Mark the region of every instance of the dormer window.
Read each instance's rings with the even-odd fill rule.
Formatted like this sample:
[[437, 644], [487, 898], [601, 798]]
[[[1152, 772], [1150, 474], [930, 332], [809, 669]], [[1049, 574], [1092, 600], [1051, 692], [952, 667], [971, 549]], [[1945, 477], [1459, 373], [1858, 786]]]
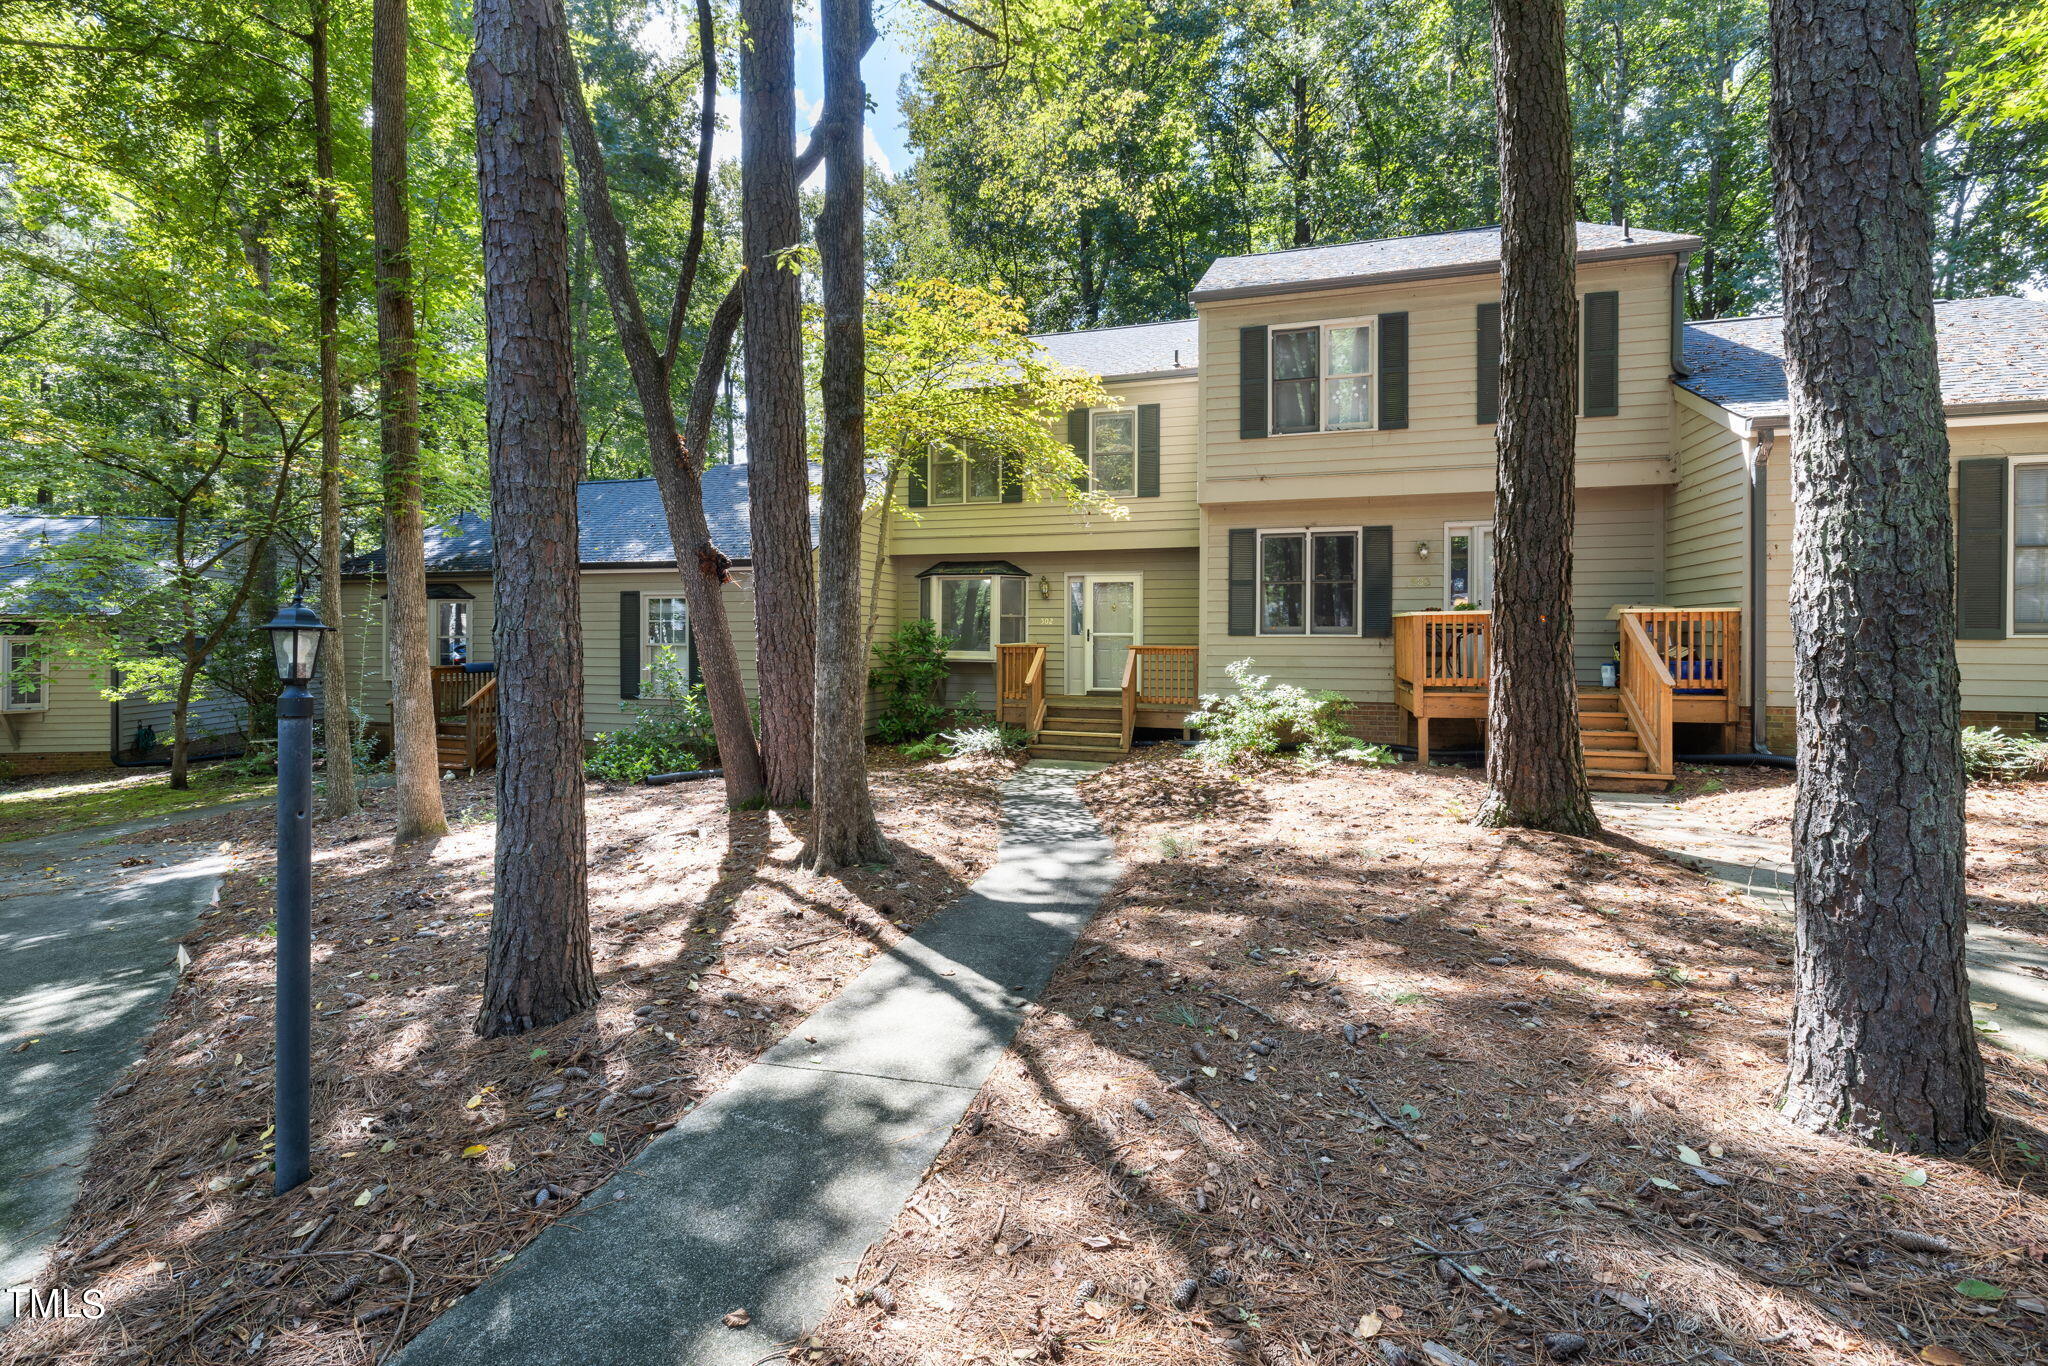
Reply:
[[1373, 326], [1369, 319], [1271, 329], [1270, 366], [1272, 433], [1283, 434], [1373, 428]]

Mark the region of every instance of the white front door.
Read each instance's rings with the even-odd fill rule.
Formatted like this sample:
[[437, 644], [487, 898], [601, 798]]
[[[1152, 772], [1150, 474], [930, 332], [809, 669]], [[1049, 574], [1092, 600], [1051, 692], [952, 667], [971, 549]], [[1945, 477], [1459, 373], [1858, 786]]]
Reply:
[[1493, 522], [1486, 522], [1446, 525], [1446, 579], [1445, 608], [1451, 608], [1462, 599], [1479, 609], [1490, 609], [1493, 588], [1494, 536]]
[[1067, 681], [1070, 693], [1114, 691], [1121, 687], [1128, 648], [1142, 643], [1142, 577], [1137, 575], [1081, 575], [1069, 575]]

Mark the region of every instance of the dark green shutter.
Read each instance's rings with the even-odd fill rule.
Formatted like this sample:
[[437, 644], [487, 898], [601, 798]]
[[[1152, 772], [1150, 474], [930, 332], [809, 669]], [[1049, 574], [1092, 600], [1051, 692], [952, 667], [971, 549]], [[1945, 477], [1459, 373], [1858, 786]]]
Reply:
[[693, 687], [703, 682], [694, 631], [694, 622], [687, 614], [686, 603], [686, 652], [687, 660], [686, 683]]
[[2004, 639], [2006, 634], [2008, 462], [2002, 458], [1976, 458], [1957, 460], [1957, 601], [1958, 637], [1964, 639]]
[[932, 608], [932, 580], [921, 577], [918, 581], [919, 587], [919, 615], [921, 619], [930, 620], [935, 620]]
[[1378, 427], [1382, 430], [1407, 428], [1408, 424], [1409, 336], [1408, 313], [1401, 312], [1378, 315], [1379, 331]]
[[619, 596], [619, 697], [636, 698], [640, 696], [641, 652], [641, 594], [637, 591], [620, 591]]
[[1088, 456], [1089, 452], [1089, 410], [1085, 409], [1069, 410], [1067, 417], [1067, 441], [1082, 465], [1081, 473], [1074, 480], [1075, 490], [1084, 492], [1089, 490]]
[[1228, 634], [1235, 636], [1257, 635], [1257, 529], [1231, 529], [1228, 534], [1228, 590], [1227, 594]]
[[928, 456], [919, 456], [910, 462], [908, 469], [908, 479], [907, 506], [914, 508], [928, 507]]
[[1360, 582], [1361, 594], [1360, 633], [1365, 636], [1386, 637], [1392, 635], [1392, 526], [1368, 526], [1360, 529]]
[[1269, 434], [1267, 362], [1268, 347], [1268, 327], [1240, 327], [1240, 439], [1265, 438]]
[[1023, 488], [1021, 462], [1008, 455], [990, 452], [988, 457], [999, 460], [1001, 501], [1005, 503], [1021, 503], [1023, 499]]
[[1619, 410], [1619, 344], [1618, 291], [1588, 293], [1584, 298], [1583, 313], [1584, 321], [1582, 355], [1583, 377], [1583, 415], [1589, 417], [1616, 416]]
[[1491, 424], [1499, 421], [1499, 368], [1501, 345], [1501, 305], [1495, 302], [1478, 304], [1476, 316], [1476, 421], [1480, 424]]
[[1160, 497], [1160, 404], [1143, 404], [1138, 407], [1138, 437], [1136, 495], [1140, 497]]

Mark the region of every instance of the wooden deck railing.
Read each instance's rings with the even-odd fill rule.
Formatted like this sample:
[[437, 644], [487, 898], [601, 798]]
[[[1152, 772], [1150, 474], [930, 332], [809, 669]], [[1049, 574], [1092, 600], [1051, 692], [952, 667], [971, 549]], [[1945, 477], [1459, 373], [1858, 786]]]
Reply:
[[1627, 608], [1620, 613], [1621, 619], [1637, 621], [1648, 644], [1666, 663], [1679, 698], [1724, 698], [1732, 705], [1739, 699], [1740, 678], [1741, 614], [1739, 609], [1685, 608]]
[[[433, 665], [430, 669], [434, 713], [438, 717], [451, 717], [461, 713], [471, 696], [478, 689], [480, 674], [469, 672], [463, 665]], [[491, 675], [481, 675], [486, 681]]]
[[1125, 747], [1128, 748], [1140, 709], [1190, 709], [1198, 706], [1199, 646], [1129, 646], [1121, 687], [1122, 725]]
[[1662, 653], [1636, 613], [1623, 613], [1619, 619], [1620, 637], [1619, 693], [1623, 707], [1647, 756], [1649, 772], [1666, 775], [1672, 772], [1674, 677]]
[[1483, 689], [1488, 686], [1491, 640], [1491, 613], [1484, 611], [1435, 611], [1399, 613], [1394, 618], [1395, 677], [1421, 691], [1433, 689]]
[[1020, 725], [1034, 735], [1042, 728], [1046, 710], [1046, 670], [1047, 648], [1044, 644], [1006, 644], [997, 646], [998, 704], [999, 720]]
[[497, 724], [496, 679], [495, 674], [485, 676], [487, 681], [464, 700], [461, 710], [465, 723], [466, 745], [470, 771], [474, 772], [494, 762], [497, 748], [496, 731]]

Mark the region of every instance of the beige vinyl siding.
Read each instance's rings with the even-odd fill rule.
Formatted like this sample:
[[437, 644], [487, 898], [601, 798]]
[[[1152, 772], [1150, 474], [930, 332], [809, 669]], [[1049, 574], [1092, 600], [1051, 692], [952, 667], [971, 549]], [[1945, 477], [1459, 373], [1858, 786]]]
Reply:
[[[1198, 556], [1195, 548], [1178, 549], [1069, 551], [1034, 553], [983, 552], [1008, 560], [1031, 575], [1026, 587], [1027, 642], [1047, 645], [1048, 692], [1057, 695], [1067, 693], [1067, 575], [1135, 573], [1143, 576], [1140, 604], [1142, 645], [1192, 645], [1197, 643]], [[884, 639], [897, 621], [913, 619], [919, 606], [918, 574], [948, 556], [897, 556], [892, 563], [892, 611], [888, 624], [877, 630], [877, 640]], [[953, 700], [972, 690], [982, 706], [992, 707], [996, 696], [992, 663], [956, 660], [948, 693]], [[1050, 597], [1041, 595], [1041, 577], [1051, 589]]]
[[[2048, 712], [2048, 636], [2015, 636], [2002, 640], [1958, 640], [1957, 646], [1963, 712], [2006, 712], [2027, 715]], [[1769, 607], [1768, 651], [1769, 705], [1792, 707], [1792, 642], [1789, 609], [1792, 521], [1789, 474], [1790, 444], [1781, 432], [1770, 462], [1767, 596]], [[2048, 457], [2048, 422], [1984, 424], [1963, 424], [1950, 427], [1951, 459], [1985, 456]]]
[[[1494, 481], [1495, 427], [1476, 423], [1476, 307], [1499, 298], [1498, 277], [1490, 275], [1228, 301], [1200, 306], [1204, 472], [1198, 498], [1205, 504], [1300, 500], [1305, 497], [1380, 497], [1490, 491]], [[1400, 430], [1328, 432], [1241, 439], [1239, 435], [1239, 329], [1370, 317], [1387, 311], [1409, 315], [1409, 427]], [[1586, 266], [1578, 277], [1581, 292], [1620, 291], [1619, 416], [1581, 419], [1577, 430], [1581, 485], [1628, 485], [1671, 481], [1673, 433], [1670, 387], [1670, 283], [1673, 257]]]
[[[585, 571], [580, 589], [585, 671], [584, 729], [587, 736], [631, 725], [630, 700], [620, 696], [620, 592], [637, 591], [644, 596], [682, 595], [681, 579], [673, 569], [629, 572]], [[756, 644], [751, 569], [735, 570], [736, 582], [725, 587], [723, 596], [727, 618], [735, 643], [743, 685], [750, 696], [756, 693]]]
[[1670, 605], [1700, 607], [1743, 607], [1746, 601], [1748, 475], [1740, 437], [1727, 427], [1681, 404], [1676, 410], [1677, 480], [1668, 500], [1666, 573], [1663, 600]]
[[46, 699], [50, 705], [42, 711], [8, 711], [0, 725], [0, 775], [4, 773], [8, 753], [26, 754], [108, 752], [110, 745], [110, 704], [103, 694], [108, 679], [104, 671], [55, 652], [49, 663]]
[[[1491, 520], [1490, 496], [1462, 494], [1439, 497], [1256, 504], [1208, 508], [1203, 553], [1202, 677], [1205, 691], [1228, 691], [1227, 664], [1246, 657], [1280, 681], [1339, 693], [1356, 702], [1387, 702], [1393, 699], [1392, 637], [1229, 635], [1227, 610], [1228, 532], [1234, 528], [1392, 526], [1394, 611], [1440, 610], [1445, 606], [1445, 523]], [[1579, 490], [1575, 534], [1575, 657], [1581, 683], [1598, 683], [1600, 661], [1611, 658], [1617, 631], [1607, 609], [1618, 603], [1657, 601], [1662, 589], [1664, 490], [1658, 486]], [[1417, 551], [1424, 541], [1431, 549], [1426, 560]]]
[[[1119, 408], [1155, 403], [1160, 406], [1160, 496], [1149, 498], [1129, 497], [1118, 500], [1130, 515], [1117, 519], [1077, 511], [1061, 497], [1010, 503], [952, 504], [913, 510], [915, 521], [902, 510], [908, 479], [900, 474], [888, 534], [891, 555], [988, 554], [992, 544], [1024, 542], [1043, 550], [1087, 549], [1103, 544], [1106, 537], [1129, 549], [1196, 545], [1198, 520], [1195, 500], [1198, 386], [1192, 378], [1110, 384]], [[1057, 433], [1064, 440], [1063, 418]]]

